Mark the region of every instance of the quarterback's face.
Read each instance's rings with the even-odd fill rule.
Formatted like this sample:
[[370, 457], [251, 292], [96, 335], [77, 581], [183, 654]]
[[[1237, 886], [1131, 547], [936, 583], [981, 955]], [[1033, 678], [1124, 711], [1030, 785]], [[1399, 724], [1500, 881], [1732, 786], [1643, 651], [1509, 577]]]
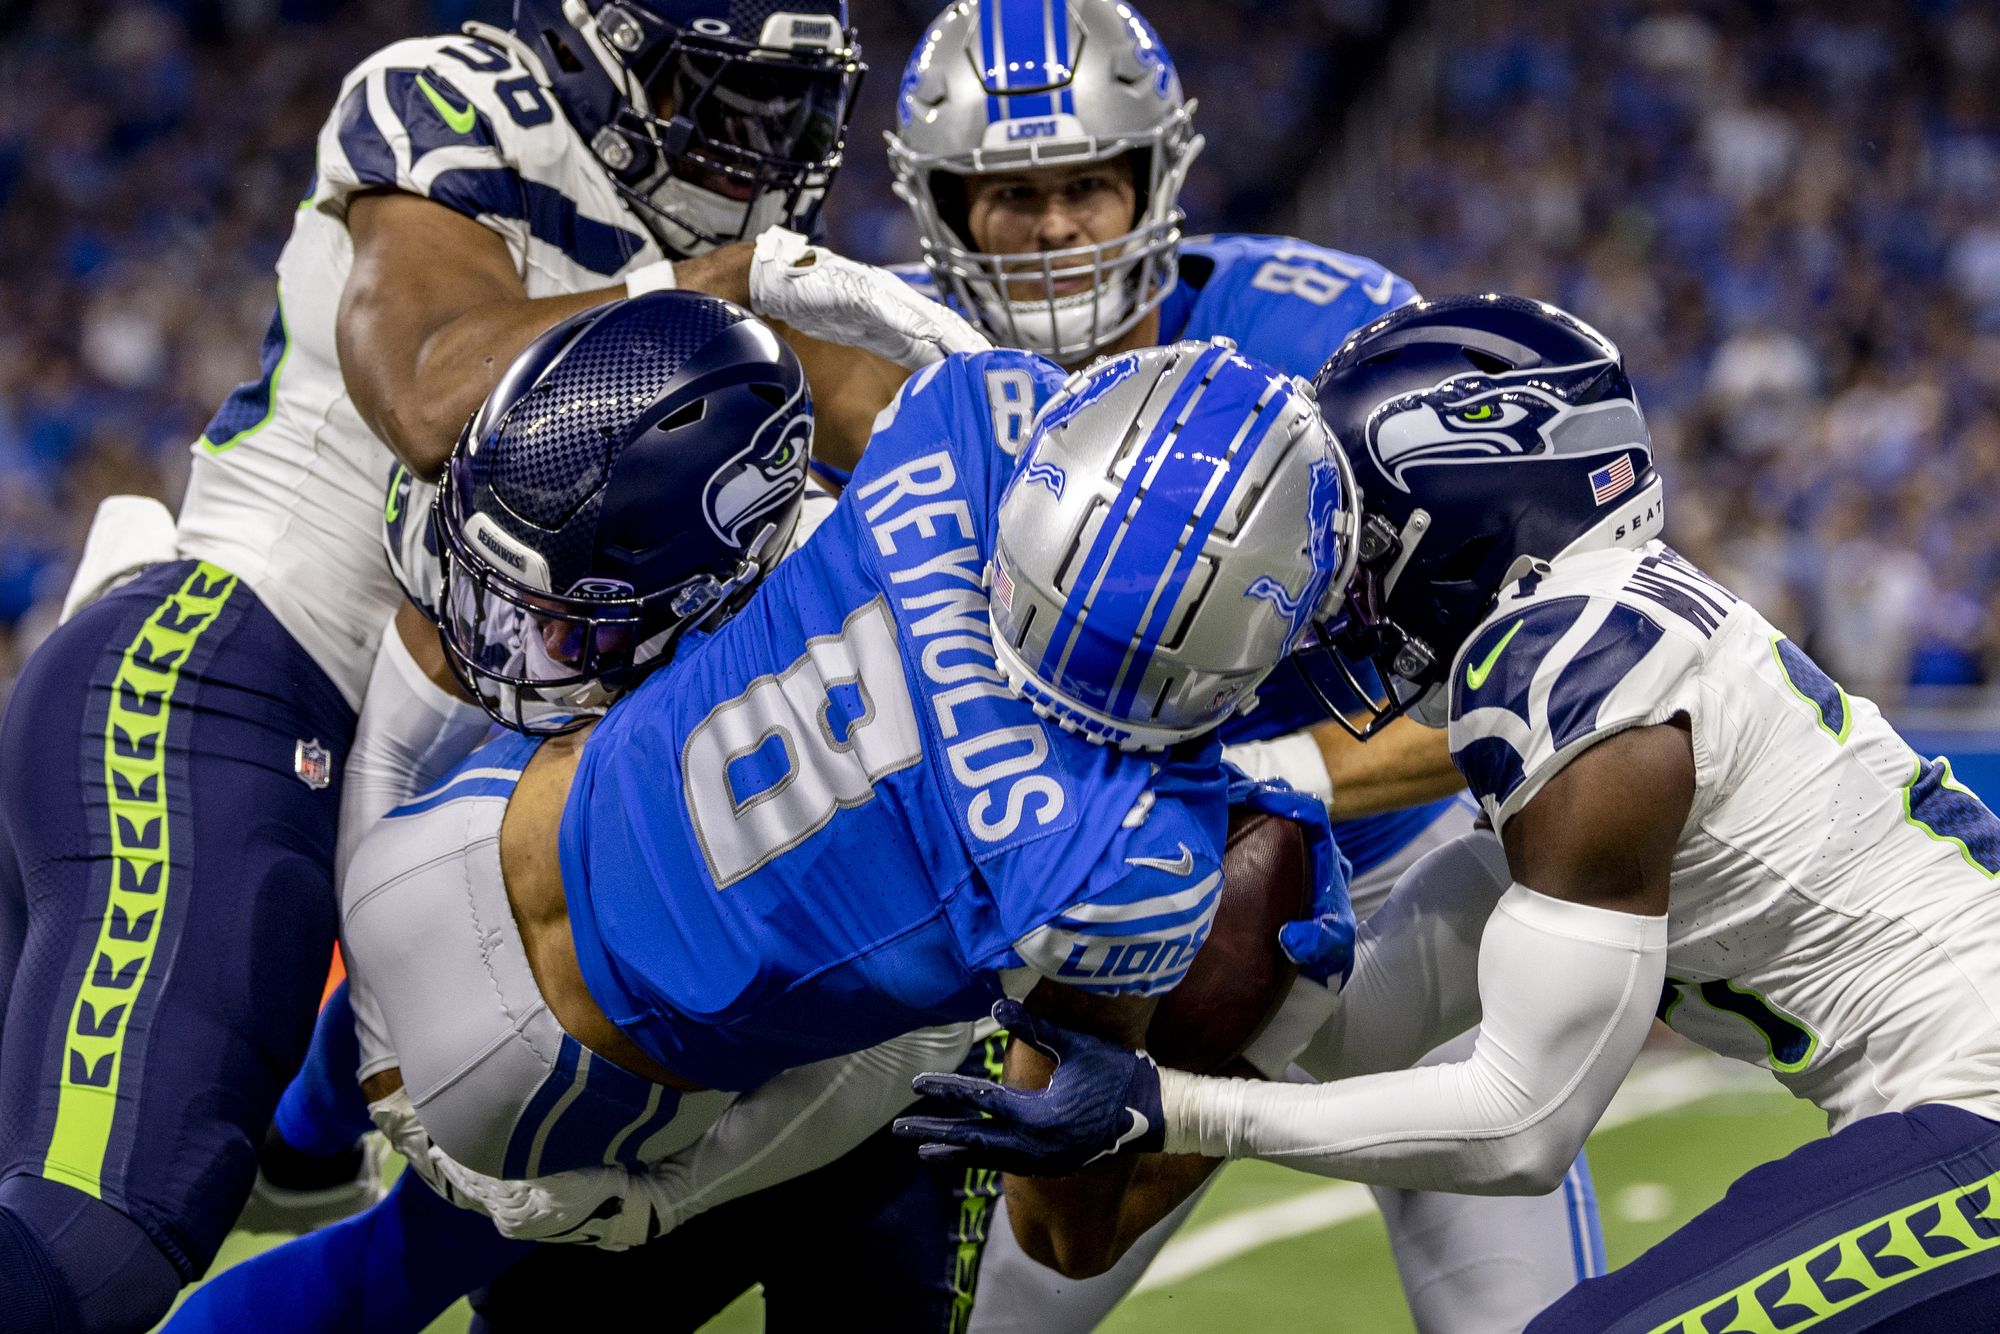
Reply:
[[[1089, 163], [968, 177], [968, 228], [975, 248], [989, 254], [1020, 254], [1064, 249], [1112, 241], [1134, 229], [1136, 194], [1130, 157], [1109, 162]], [[1038, 276], [1033, 283], [1010, 283], [1010, 298], [1017, 301], [1069, 295], [1089, 287], [1096, 279], [1088, 270], [1075, 276], [1058, 278], [1049, 292]], [[1007, 266], [1010, 271], [1035, 272], [1036, 265]]]

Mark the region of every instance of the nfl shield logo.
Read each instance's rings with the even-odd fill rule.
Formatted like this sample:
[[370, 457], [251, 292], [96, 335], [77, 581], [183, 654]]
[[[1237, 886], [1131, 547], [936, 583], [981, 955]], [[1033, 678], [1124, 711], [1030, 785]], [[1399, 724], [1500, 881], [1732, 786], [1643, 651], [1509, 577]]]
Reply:
[[316, 791], [326, 788], [330, 784], [332, 764], [330, 752], [316, 738], [310, 741], [298, 740], [295, 747], [294, 770], [297, 777], [311, 789]]

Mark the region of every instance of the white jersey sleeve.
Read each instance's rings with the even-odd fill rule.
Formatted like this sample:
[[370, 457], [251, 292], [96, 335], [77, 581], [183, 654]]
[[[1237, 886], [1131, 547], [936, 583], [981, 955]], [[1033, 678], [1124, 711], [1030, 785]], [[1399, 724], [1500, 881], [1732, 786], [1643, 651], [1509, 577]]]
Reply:
[[1574, 557], [1545, 573], [1534, 573], [1502, 591], [1496, 608], [1463, 646], [1450, 676], [1450, 744], [1453, 758], [1497, 831], [1575, 756], [1597, 742], [1629, 727], [1660, 723], [1688, 708], [1687, 696], [1717, 628], [1738, 600], [1659, 542], [1638, 551], [1611, 550]]
[[319, 143], [318, 171], [309, 205], [341, 221], [355, 192], [390, 187], [430, 199], [483, 223], [506, 239], [519, 273], [542, 272], [562, 293], [613, 285], [613, 275], [664, 256], [621, 201], [608, 177], [562, 115], [536, 58], [508, 34], [481, 26], [467, 35], [409, 40], [388, 46], [350, 73]]
[[1667, 967], [1657, 1015], [1690, 1040], [1771, 1070], [1792, 1092], [1821, 1106], [1835, 1129], [1860, 1117], [1942, 1101], [2000, 1120], [2000, 817], [1951, 777], [1947, 761], [1918, 756], [1868, 700], [1850, 696], [1760, 615], [1657, 541], [1637, 551], [1609, 550], [1573, 557], [1506, 590], [1453, 664], [1450, 738], [1455, 760], [1498, 830], [1582, 749], [1619, 730], [1686, 715], [1697, 778], [1693, 805], [1677, 845], [1670, 879]]

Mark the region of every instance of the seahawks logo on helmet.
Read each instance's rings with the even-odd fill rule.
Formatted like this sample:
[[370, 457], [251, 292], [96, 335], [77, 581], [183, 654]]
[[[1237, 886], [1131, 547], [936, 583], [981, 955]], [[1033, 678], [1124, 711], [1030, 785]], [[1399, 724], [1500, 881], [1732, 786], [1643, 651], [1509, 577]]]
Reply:
[[1408, 493], [1407, 473], [1419, 466], [1475, 464], [1526, 458], [1572, 458], [1636, 446], [1650, 455], [1649, 438], [1638, 405], [1621, 375], [1601, 396], [1590, 393], [1606, 375], [1617, 375], [1616, 362], [1600, 360], [1569, 367], [1525, 370], [1493, 375], [1461, 375], [1383, 403], [1369, 415], [1367, 445], [1376, 467], [1398, 488]]
[[778, 510], [801, 489], [809, 459], [812, 428], [811, 413], [799, 413], [777, 430], [760, 432], [758, 440], [717, 469], [704, 487], [704, 511], [710, 527], [722, 541], [740, 548], [756, 534], [756, 526]]

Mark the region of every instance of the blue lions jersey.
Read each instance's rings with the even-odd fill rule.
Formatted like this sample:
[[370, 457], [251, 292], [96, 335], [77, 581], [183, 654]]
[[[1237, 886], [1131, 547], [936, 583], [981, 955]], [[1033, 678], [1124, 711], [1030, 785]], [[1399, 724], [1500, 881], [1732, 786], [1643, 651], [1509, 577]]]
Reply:
[[892, 404], [832, 517], [723, 630], [685, 644], [674, 662], [610, 712], [586, 744], [563, 819], [560, 851], [577, 956], [591, 992], [608, 1016], [669, 1070], [716, 1088], [750, 1089], [783, 1069], [872, 1045], [915, 1028], [978, 1017], [1002, 994], [1000, 972], [1022, 966], [1091, 992], [1147, 995], [1173, 987], [1206, 937], [1220, 888], [1227, 794], [1216, 743], [1152, 757], [1093, 746], [1042, 720], [1006, 687], [990, 646], [984, 578], [999, 508], [1033, 415], [1064, 378], [1054, 364], [1025, 352], [999, 351], [949, 359], [912, 377]]

